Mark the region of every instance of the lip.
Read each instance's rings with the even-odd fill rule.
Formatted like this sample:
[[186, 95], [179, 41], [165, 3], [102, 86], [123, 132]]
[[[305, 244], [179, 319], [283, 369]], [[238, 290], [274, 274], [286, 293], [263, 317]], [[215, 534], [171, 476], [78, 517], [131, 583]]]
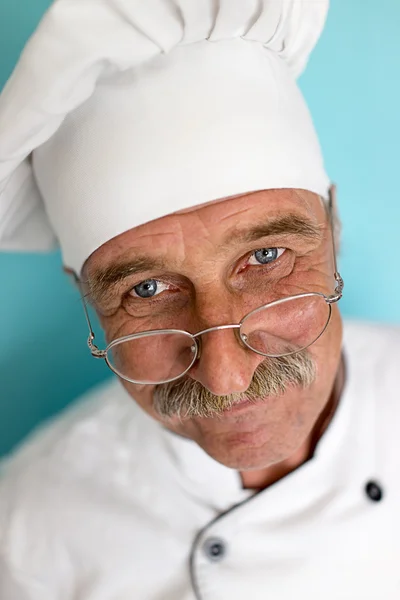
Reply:
[[259, 398], [261, 399], [254, 400], [256, 401], [247, 399], [243, 400], [229, 408], [223, 411], [223, 414], [230, 414], [244, 411], [248, 409], [250, 407], [255, 407], [260, 404], [263, 403], [263, 399]]

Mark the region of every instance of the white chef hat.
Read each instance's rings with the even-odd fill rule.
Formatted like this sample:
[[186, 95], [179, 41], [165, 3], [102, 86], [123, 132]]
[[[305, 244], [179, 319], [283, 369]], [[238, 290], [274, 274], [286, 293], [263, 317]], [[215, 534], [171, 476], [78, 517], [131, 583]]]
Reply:
[[216, 199], [263, 189], [302, 188], [326, 196], [329, 183], [310, 115], [295, 80], [302, 71], [324, 25], [329, 0], [56, 0], [32, 37], [0, 98], [0, 248], [12, 250], [47, 250], [60, 244], [65, 265], [79, 273], [86, 259], [99, 246], [128, 229], [170, 213]]

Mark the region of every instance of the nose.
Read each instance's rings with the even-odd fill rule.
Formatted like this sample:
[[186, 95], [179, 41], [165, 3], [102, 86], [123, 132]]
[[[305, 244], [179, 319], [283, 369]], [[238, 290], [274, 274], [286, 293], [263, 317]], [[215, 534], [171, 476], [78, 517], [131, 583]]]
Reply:
[[262, 362], [263, 358], [245, 347], [240, 341], [236, 329], [214, 330], [203, 334], [199, 337], [200, 349], [200, 357], [190, 371], [188, 376], [199, 382], [213, 394], [223, 396], [235, 393], [245, 392], [249, 386], [257, 366]]

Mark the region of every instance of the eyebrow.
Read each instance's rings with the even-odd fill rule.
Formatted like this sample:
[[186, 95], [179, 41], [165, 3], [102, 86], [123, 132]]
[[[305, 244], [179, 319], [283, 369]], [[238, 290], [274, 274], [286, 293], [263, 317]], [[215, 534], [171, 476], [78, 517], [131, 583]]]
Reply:
[[136, 256], [128, 262], [115, 263], [106, 268], [95, 271], [86, 283], [89, 288], [89, 294], [92, 299], [99, 302], [103, 301], [112, 288], [127, 278], [133, 275], [155, 270], [160, 271], [166, 268], [164, 261], [158, 257], [153, 258], [148, 256]]
[[[231, 230], [221, 244], [222, 249], [228, 248], [235, 244], [251, 243], [262, 238], [280, 235], [287, 236], [294, 236], [316, 242], [322, 240], [322, 228], [306, 218], [293, 213], [270, 220], [266, 223], [262, 223], [243, 229], [235, 228]], [[100, 302], [104, 301], [107, 295], [111, 292], [112, 288], [130, 276], [151, 271], [161, 271], [169, 268], [161, 257], [143, 256], [134, 256], [136, 257], [127, 262], [115, 263], [104, 269], [99, 269], [93, 273], [86, 283], [89, 288], [89, 294], [93, 300]]]
[[280, 217], [271, 220], [267, 223], [262, 223], [249, 228], [242, 229], [236, 228], [230, 232], [224, 242], [224, 245], [230, 246], [233, 242], [240, 243], [250, 243], [264, 237], [270, 237], [278, 235], [290, 236], [294, 236], [312, 241], [320, 241], [322, 237], [322, 229], [320, 225], [317, 225], [307, 218], [293, 213]]

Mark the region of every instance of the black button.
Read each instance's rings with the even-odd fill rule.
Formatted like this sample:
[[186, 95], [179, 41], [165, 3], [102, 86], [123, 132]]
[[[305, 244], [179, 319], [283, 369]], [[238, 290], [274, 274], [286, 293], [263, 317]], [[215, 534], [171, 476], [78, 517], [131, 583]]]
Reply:
[[383, 491], [380, 485], [375, 481], [370, 481], [365, 485], [365, 490], [367, 495], [371, 500], [375, 502], [379, 502], [382, 499], [383, 495]]
[[204, 543], [203, 548], [204, 552], [209, 559], [213, 561], [219, 561], [225, 556], [226, 552], [226, 545], [221, 539], [217, 538], [208, 538]]

